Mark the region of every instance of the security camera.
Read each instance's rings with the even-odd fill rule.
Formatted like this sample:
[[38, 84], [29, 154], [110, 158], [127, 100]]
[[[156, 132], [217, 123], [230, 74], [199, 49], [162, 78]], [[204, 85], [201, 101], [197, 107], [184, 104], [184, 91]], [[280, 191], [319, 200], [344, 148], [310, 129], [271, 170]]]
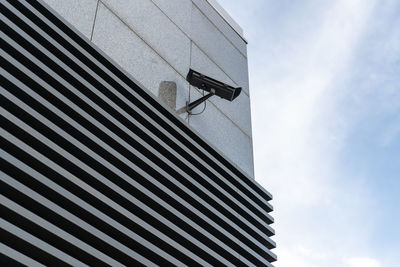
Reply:
[[195, 101], [191, 103], [187, 104], [186, 110], [190, 113], [190, 111], [203, 102], [212, 96], [215, 95], [227, 100], [232, 101], [237, 97], [238, 97], [241, 92], [241, 87], [235, 88], [212, 78], [204, 75], [194, 70], [190, 69], [187, 75], [186, 80], [193, 86], [205, 91], [210, 92], [210, 93]]
[[231, 101], [235, 99], [241, 92], [241, 87], [235, 88], [212, 78], [204, 75], [194, 70], [190, 69], [187, 75], [186, 79], [191, 85], [203, 90], [213, 93], [218, 96], [227, 100]]

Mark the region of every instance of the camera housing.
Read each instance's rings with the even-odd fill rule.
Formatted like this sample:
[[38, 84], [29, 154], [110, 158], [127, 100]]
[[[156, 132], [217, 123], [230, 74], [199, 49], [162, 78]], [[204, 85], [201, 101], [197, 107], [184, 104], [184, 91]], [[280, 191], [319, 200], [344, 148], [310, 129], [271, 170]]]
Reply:
[[189, 69], [186, 79], [191, 85], [220, 97], [227, 100], [232, 101], [240, 95], [242, 88], [240, 87], [235, 88], [212, 78], [202, 74], [194, 70]]

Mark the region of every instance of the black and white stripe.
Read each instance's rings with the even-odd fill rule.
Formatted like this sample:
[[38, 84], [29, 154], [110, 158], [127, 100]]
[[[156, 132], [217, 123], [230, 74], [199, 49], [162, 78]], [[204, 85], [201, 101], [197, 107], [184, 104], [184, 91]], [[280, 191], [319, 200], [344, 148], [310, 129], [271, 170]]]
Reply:
[[108, 58], [39, 1], [10, 1], [1, 1], [1, 156], [1, 238], [0, 251], [3, 255], [2, 261], [17, 261], [26, 265], [54, 264], [87, 265], [158, 265], [221, 266], [225, 265], [270, 266], [277, 257], [270, 251], [276, 245], [270, 238], [275, 232], [270, 226], [274, 219], [269, 214], [272, 210], [270, 194], [253, 180], [243, 174], [178, 118], [167, 110], [152, 96]]

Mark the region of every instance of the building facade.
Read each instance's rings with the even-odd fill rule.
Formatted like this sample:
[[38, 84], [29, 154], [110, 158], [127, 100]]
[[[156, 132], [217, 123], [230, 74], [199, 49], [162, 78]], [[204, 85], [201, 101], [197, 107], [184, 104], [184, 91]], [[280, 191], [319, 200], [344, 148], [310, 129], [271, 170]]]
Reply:
[[[103, 0], [63, 1], [10, 1], [1, 2], [2, 24], [2, 130], [1, 261], [8, 263], [21, 263], [29, 266], [42, 264], [99, 265], [221, 266], [225, 265], [270, 266], [277, 258], [270, 250], [274, 248], [270, 200], [272, 196], [254, 180], [246, 44], [242, 30], [216, 3], [203, 0], [146, 0], [124, 1]], [[202, 97], [202, 92], [190, 85], [185, 79], [189, 67], [230, 85], [243, 87], [241, 95], [232, 102], [214, 97], [193, 111], [194, 115], [179, 111], [186, 103]], [[175, 84], [172, 105], [164, 100], [163, 81]]]

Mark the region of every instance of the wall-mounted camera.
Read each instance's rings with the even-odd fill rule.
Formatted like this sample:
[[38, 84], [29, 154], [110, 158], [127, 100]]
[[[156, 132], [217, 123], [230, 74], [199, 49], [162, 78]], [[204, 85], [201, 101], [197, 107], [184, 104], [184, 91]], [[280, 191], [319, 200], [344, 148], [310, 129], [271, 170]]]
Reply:
[[189, 83], [193, 86], [210, 93], [193, 102], [186, 105], [186, 111], [190, 113], [193, 109], [206, 100], [212, 96], [215, 95], [227, 100], [232, 101], [240, 95], [242, 87], [235, 88], [212, 78], [204, 75], [194, 70], [190, 69], [188, 73], [186, 78]]

